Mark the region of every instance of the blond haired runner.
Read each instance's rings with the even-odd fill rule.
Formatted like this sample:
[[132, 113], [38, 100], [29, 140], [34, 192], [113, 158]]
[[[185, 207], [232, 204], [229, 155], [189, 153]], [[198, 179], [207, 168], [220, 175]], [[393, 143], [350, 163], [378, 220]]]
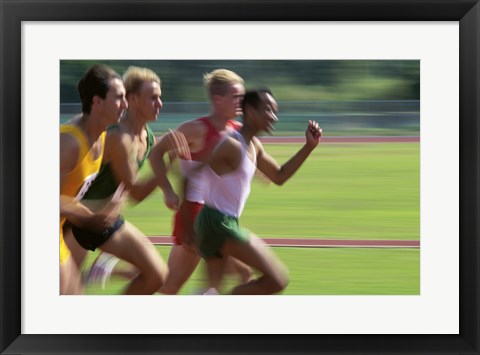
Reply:
[[[183, 134], [187, 142], [191, 155], [191, 159], [180, 159], [180, 168], [185, 181], [184, 199], [174, 218], [173, 239], [173, 245], [168, 259], [169, 273], [167, 280], [160, 292], [167, 294], [177, 294], [198, 265], [200, 258], [193, 245], [194, 237], [193, 225], [195, 218], [204, 205], [203, 194], [202, 169], [199, 169], [209, 158], [214, 148], [227, 132], [237, 130], [240, 125], [234, 119], [242, 113], [241, 104], [244, 93], [244, 80], [238, 75], [232, 71], [224, 69], [218, 69], [204, 75], [204, 82], [211, 106], [211, 113], [207, 116], [185, 122], [178, 126], [177, 131]], [[169, 135], [165, 135], [158, 143], [151, 152], [149, 159], [155, 174], [164, 181], [167, 207], [175, 209], [173, 202], [179, 200], [166, 176], [167, 170], [164, 161], [164, 156], [169, 148]], [[235, 261], [235, 268], [245, 282], [252, 277], [252, 270], [241, 263]]]
[[108, 125], [118, 122], [127, 105], [125, 98], [125, 90], [119, 75], [111, 68], [101, 65], [95, 65], [88, 69], [78, 83], [78, 90], [82, 105], [82, 114], [61, 126], [60, 131], [60, 294], [79, 294], [83, 292], [79, 271], [64, 240], [63, 227], [67, 219], [72, 223], [81, 226], [89, 227], [97, 231], [108, 228], [114, 221], [114, 216], [104, 211], [95, 214], [79, 201], [88, 189], [99, 170], [104, 151], [105, 131]]
[[[154, 177], [144, 181], [137, 180], [137, 172], [146, 160], [155, 142], [154, 135], [146, 123], [156, 120], [162, 107], [161, 94], [161, 81], [157, 74], [147, 68], [129, 67], [123, 77], [128, 104], [128, 109], [125, 115], [117, 125], [113, 125], [108, 128], [101, 170], [82, 201], [93, 210], [103, 209], [110, 205], [118, 199], [122, 201], [122, 195], [127, 194], [138, 202], [142, 200], [152, 192], [158, 184], [158, 179]], [[155, 248], [144, 234], [130, 223], [119, 216], [113, 228], [105, 230], [101, 233], [93, 233], [89, 229], [72, 228], [74, 238], [69, 239], [76, 247], [71, 247], [78, 252], [76, 260], [80, 263], [87, 250], [99, 249], [131, 264], [137, 269], [138, 273], [131, 281], [125, 290], [125, 294], [152, 294], [158, 290], [164, 282], [168, 271], [166, 265]], [[170, 144], [169, 151], [174, 145]]]

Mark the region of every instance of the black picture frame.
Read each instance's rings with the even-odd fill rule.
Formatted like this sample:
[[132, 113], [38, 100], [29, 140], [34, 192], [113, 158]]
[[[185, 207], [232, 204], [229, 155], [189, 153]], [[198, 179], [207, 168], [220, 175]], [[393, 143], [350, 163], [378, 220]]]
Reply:
[[[380, 353], [480, 354], [479, 299], [479, 165], [480, 9], [479, 0], [344, 0], [340, 1], [276, 0], [236, 0], [226, 1], [216, 0], [184, 1], [138, 0], [110, 1], [0, 0], [1, 26], [0, 48], [1, 60], [0, 132], [1, 136], [0, 226], [1, 230], [0, 249], [0, 316], [1, 320], [0, 347], [1, 354], [94, 354], [98, 353], [125, 354], [246, 354]], [[460, 335], [198, 335], [21, 335], [21, 255], [22, 211], [21, 92], [21, 21], [88, 21], [459, 21], [460, 39], [460, 217], [460, 310]]]

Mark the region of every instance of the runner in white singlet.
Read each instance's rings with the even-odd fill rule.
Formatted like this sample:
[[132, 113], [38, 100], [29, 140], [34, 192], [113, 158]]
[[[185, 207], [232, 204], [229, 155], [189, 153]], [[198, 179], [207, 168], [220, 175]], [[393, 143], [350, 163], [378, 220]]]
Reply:
[[220, 143], [213, 153], [204, 173], [205, 205], [195, 221], [196, 244], [202, 256], [207, 262], [209, 279], [210, 293], [214, 294], [223, 276], [223, 264], [228, 256], [232, 256], [257, 270], [261, 275], [258, 279], [239, 285], [233, 289], [232, 294], [271, 294], [281, 292], [288, 284], [288, 270], [271, 249], [260, 239], [247, 230], [240, 227], [238, 221], [250, 192], [250, 185], [256, 168], [274, 183], [280, 186], [293, 175], [320, 142], [322, 131], [315, 121], [309, 121], [306, 133], [306, 143], [291, 159], [281, 166], [266, 152], [256, 135], [262, 131], [271, 131], [277, 119], [277, 104], [269, 90], [265, 89], [246, 92], [242, 105], [243, 113], [243, 126], [238, 134], [234, 134]]

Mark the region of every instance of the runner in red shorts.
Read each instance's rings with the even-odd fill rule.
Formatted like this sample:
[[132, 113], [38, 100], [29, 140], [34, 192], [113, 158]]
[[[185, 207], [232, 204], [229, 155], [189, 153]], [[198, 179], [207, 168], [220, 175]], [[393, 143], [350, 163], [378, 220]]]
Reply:
[[[180, 169], [185, 180], [184, 199], [174, 218], [173, 241], [173, 246], [168, 259], [169, 274], [166, 281], [160, 291], [165, 294], [177, 294], [196, 268], [201, 259], [194, 246], [194, 232], [193, 227], [195, 218], [203, 206], [203, 186], [202, 171], [204, 163], [208, 160], [217, 144], [227, 132], [238, 129], [240, 124], [233, 119], [242, 114], [241, 105], [242, 99], [245, 91], [243, 79], [234, 72], [224, 69], [219, 69], [204, 75], [204, 81], [211, 104], [211, 113], [207, 116], [181, 124], [176, 131], [182, 132], [188, 143], [191, 155], [191, 160], [180, 159]], [[165, 202], [168, 207], [175, 210], [178, 196], [166, 176], [167, 169], [164, 163], [164, 156], [168, 151], [174, 136], [166, 133], [153, 149], [149, 157], [154, 173], [161, 181], [163, 188]], [[241, 262], [232, 259], [235, 269], [240, 275], [243, 281], [247, 282], [252, 276], [252, 270]]]

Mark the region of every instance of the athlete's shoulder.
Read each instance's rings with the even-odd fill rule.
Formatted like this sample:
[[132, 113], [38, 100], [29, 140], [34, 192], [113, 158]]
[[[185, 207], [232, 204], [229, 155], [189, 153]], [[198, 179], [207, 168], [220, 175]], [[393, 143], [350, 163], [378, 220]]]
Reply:
[[131, 136], [125, 127], [122, 126], [118, 124], [113, 124], [108, 127], [106, 131], [106, 137], [107, 141], [111, 141], [120, 142], [126, 143], [129, 140], [131, 140]]
[[61, 151], [75, 151], [78, 153], [80, 150], [81, 143], [78, 138], [75, 134], [72, 134], [73, 131], [67, 130], [66, 129], [60, 131], [60, 147]]
[[220, 144], [221, 145], [222, 145], [231, 152], [236, 151], [241, 151], [242, 147], [242, 144], [236, 137], [229, 135], [228, 134]]
[[69, 122], [60, 126], [60, 145], [61, 149], [66, 150], [73, 150], [79, 153], [83, 144], [85, 147], [87, 143], [85, 136], [85, 134], [81, 128], [73, 121], [69, 121]]
[[202, 116], [202, 118], [186, 121], [180, 124], [176, 129], [187, 135], [195, 134], [195, 132], [197, 136], [202, 134], [207, 130], [207, 126], [205, 121]]
[[232, 119], [228, 121], [227, 122], [227, 126], [232, 129], [236, 131], [239, 131], [243, 126], [243, 124], [239, 121]]
[[82, 151], [81, 142], [72, 134], [65, 133], [60, 135], [60, 167], [61, 173], [68, 173], [72, 171], [79, 160], [80, 155]]
[[206, 125], [207, 123], [208, 118], [207, 116], [203, 116], [195, 119], [185, 121], [181, 123], [178, 127], [188, 126], [195, 125]]
[[263, 145], [261, 141], [258, 137], [254, 136], [253, 138], [252, 136], [252, 143], [255, 148], [257, 152], [258, 155], [259, 151], [261, 153], [264, 149]]
[[120, 124], [116, 123], [108, 126], [106, 130], [108, 134], [109, 133], [114, 133], [123, 132], [124, 130]]
[[236, 168], [241, 160], [242, 152], [242, 145], [240, 141], [231, 136], [226, 136], [219, 144], [215, 150], [214, 155], [215, 160], [225, 162], [232, 166]]

